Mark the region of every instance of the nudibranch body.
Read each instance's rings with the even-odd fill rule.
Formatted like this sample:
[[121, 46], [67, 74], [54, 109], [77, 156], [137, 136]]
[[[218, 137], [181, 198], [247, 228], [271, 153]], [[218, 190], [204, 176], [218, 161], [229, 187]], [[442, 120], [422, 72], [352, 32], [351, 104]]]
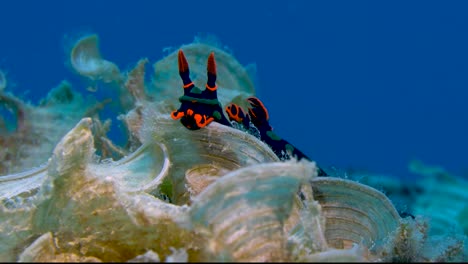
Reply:
[[[178, 51], [178, 62], [179, 74], [183, 82], [184, 95], [179, 98], [181, 106], [170, 114], [174, 120], [180, 119], [181, 123], [187, 128], [191, 130], [196, 130], [204, 127], [213, 121], [232, 127], [231, 121], [237, 122], [247, 130], [253, 126], [260, 132], [260, 139], [266, 143], [281, 160], [289, 159], [291, 155], [295, 157], [299, 160], [303, 158], [310, 160], [306, 155], [287, 141], [277, 135], [269, 123], [269, 117], [267, 109], [261, 101], [255, 97], [249, 97], [247, 100], [250, 105], [247, 113], [239, 106], [233, 103], [229, 104], [225, 109], [228, 115], [229, 121], [224, 115], [222, 107], [217, 97], [216, 72], [216, 65], [213, 52], [209, 55], [207, 63], [207, 78], [206, 89], [202, 90], [194, 85], [190, 78], [190, 75], [188, 63], [182, 50]], [[327, 176], [326, 172], [318, 167], [318, 176]]]

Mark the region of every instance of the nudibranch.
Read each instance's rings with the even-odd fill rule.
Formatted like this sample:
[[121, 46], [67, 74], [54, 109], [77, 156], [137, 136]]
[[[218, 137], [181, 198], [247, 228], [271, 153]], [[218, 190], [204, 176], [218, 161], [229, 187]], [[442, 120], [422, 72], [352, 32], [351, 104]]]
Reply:
[[[250, 97], [246, 99], [250, 106], [247, 113], [239, 106], [231, 102], [225, 109], [228, 115], [229, 121], [225, 116], [221, 104], [218, 99], [217, 95], [216, 74], [216, 64], [213, 51], [210, 54], [207, 61], [207, 78], [206, 89], [202, 90], [194, 85], [190, 77], [189, 65], [182, 50], [178, 51], [178, 64], [179, 74], [183, 82], [184, 93], [179, 99], [181, 105], [178, 109], [171, 112], [171, 119], [178, 120], [187, 128], [191, 130], [196, 130], [204, 127], [214, 121], [224, 125], [232, 127], [231, 121], [238, 123], [247, 130], [253, 126], [259, 131], [260, 139], [267, 144], [280, 159], [289, 159], [290, 155], [294, 156], [299, 160], [303, 158], [310, 160], [305, 154], [290, 143], [277, 135], [269, 123], [269, 117], [267, 109], [261, 101], [255, 97]], [[327, 173], [318, 166], [318, 176], [327, 176]]]
[[207, 78], [206, 89], [202, 90], [194, 85], [190, 78], [190, 75], [188, 63], [182, 50], [179, 50], [178, 57], [178, 62], [179, 74], [183, 82], [184, 95], [179, 98], [181, 105], [179, 109], [172, 112], [171, 117], [175, 120], [180, 119], [181, 123], [187, 128], [191, 130], [196, 130], [206, 126], [213, 121], [216, 121], [224, 125], [231, 126], [230, 122], [226, 118], [223, 113], [222, 107], [217, 97], [216, 72], [216, 65], [213, 52], [209, 55], [207, 65]]
[[[268, 111], [260, 99], [254, 97], [250, 97], [246, 99], [250, 106], [247, 114], [239, 105], [232, 103], [228, 104], [225, 109], [228, 115], [230, 121], [234, 121], [242, 125], [245, 129], [249, 129], [252, 123], [257, 128], [260, 133], [261, 140], [268, 144], [277, 156], [281, 159], [287, 159], [290, 155], [294, 156], [299, 160], [303, 158], [310, 160], [305, 154], [290, 143], [273, 132], [273, 128], [269, 123], [269, 116]], [[326, 172], [318, 166], [318, 176], [327, 176]]]

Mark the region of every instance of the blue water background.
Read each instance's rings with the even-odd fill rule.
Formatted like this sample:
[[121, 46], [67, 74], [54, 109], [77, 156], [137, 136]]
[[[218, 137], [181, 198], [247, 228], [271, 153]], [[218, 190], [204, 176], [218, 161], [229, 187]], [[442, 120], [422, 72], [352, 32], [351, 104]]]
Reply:
[[149, 57], [151, 64], [164, 56], [163, 47], [175, 47], [192, 42], [198, 33], [211, 33], [232, 50], [236, 58], [243, 64], [256, 62], [258, 70], [258, 96], [268, 108], [275, 131], [325, 167], [364, 169], [374, 172], [402, 177], [415, 177], [408, 171], [408, 163], [414, 158], [430, 164], [442, 166], [458, 175], [468, 175], [468, 1], [259, 1], [247, 0], [225, 1], [141, 1], [88, 1], [17, 1], [0, 1], [0, 69], [6, 71], [10, 85], [9, 90], [35, 103], [63, 79], [69, 80], [75, 88], [86, 94], [86, 83], [66, 66], [67, 52], [72, 42], [85, 33], [98, 33], [103, 57], [118, 64], [121, 69], [130, 69], [141, 57]]

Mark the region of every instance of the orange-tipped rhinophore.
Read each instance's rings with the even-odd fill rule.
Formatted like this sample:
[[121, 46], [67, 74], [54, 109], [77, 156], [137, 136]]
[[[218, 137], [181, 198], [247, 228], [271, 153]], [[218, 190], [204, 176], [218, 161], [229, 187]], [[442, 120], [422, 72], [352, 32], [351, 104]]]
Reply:
[[190, 90], [194, 85], [190, 78], [189, 66], [185, 56], [182, 50], [179, 50], [178, 55], [178, 62], [179, 74], [183, 82], [183, 88], [186, 89], [188, 89], [184, 91]]
[[207, 72], [211, 74], [216, 75], [216, 64], [214, 56], [214, 52], [211, 52], [208, 58], [207, 63]]
[[214, 56], [214, 52], [211, 52], [208, 58], [207, 63], [207, 80], [206, 89], [208, 89], [210, 91], [215, 91], [217, 90], [216, 79], [216, 64]]
[[188, 63], [184, 54], [182, 50], [179, 50], [178, 55], [178, 63], [179, 73], [184, 73], [190, 70], [189, 69]]

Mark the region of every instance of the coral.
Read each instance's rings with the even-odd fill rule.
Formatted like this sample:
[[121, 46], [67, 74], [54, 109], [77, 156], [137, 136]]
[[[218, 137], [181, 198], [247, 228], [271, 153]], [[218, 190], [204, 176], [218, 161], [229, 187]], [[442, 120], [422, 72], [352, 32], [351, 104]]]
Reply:
[[0, 134], [0, 173], [3, 174], [18, 172], [27, 168], [35, 167], [47, 162], [47, 158], [51, 155], [53, 149], [63, 135], [68, 131], [83, 117], [88, 116], [92, 116], [103, 108], [98, 107], [103, 103], [101, 102], [94, 103], [90, 100], [84, 100], [82, 95], [73, 90], [70, 83], [66, 81], [62, 81], [57, 87], [53, 88], [45, 98], [41, 100], [38, 106], [24, 102], [11, 93], [5, 93], [0, 91], [0, 103], [6, 105], [13, 110], [16, 118], [16, 130]]
[[101, 80], [105, 82], [112, 82], [121, 80], [120, 72], [117, 66], [113, 63], [107, 60], [103, 59], [99, 50], [99, 40], [96, 34], [84, 36], [78, 40], [72, 49], [70, 56], [71, 65], [77, 73], [92, 80]]
[[144, 101], [148, 101], [151, 99], [145, 91], [144, 77], [145, 73], [145, 66], [148, 62], [147, 58], [143, 59], [139, 60], [137, 64], [134, 69], [129, 72], [127, 79], [125, 83], [125, 87], [126, 87], [132, 96], [128, 98], [134, 98], [138, 102]]

